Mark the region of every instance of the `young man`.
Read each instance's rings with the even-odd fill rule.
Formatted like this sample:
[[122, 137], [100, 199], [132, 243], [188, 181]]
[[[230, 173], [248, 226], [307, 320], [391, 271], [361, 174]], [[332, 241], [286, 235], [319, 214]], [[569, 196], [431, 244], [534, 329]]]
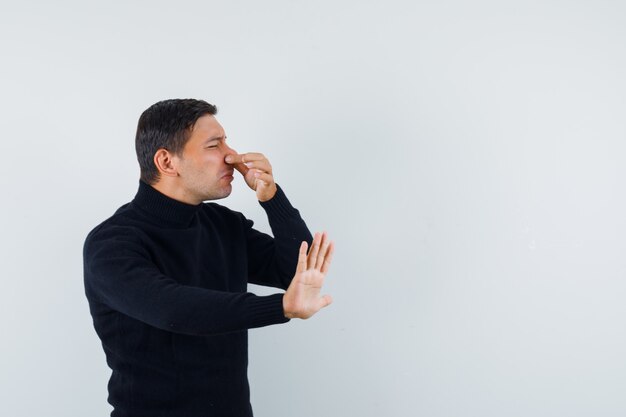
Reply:
[[[331, 261], [334, 246], [325, 233], [317, 233], [312, 237], [300, 215], [274, 181], [271, 164], [262, 153], [239, 154], [227, 145], [225, 131], [215, 118], [217, 107], [200, 100], [178, 99], [158, 102], [146, 110], [139, 119], [136, 137], [136, 148], [141, 174], [136, 196], [88, 234], [84, 246], [84, 284], [95, 329], [101, 340], [112, 373], [108, 386], [113, 417], [166, 417], [252, 416], [247, 375], [247, 329], [288, 322], [292, 318], [308, 318], [332, 302], [330, 296], [320, 296], [320, 290]], [[266, 212], [274, 237], [255, 230], [251, 220], [221, 205], [204, 201], [224, 198], [231, 194], [234, 170], [240, 173]], [[286, 293], [258, 296], [247, 292], [247, 282], [284, 289]]]

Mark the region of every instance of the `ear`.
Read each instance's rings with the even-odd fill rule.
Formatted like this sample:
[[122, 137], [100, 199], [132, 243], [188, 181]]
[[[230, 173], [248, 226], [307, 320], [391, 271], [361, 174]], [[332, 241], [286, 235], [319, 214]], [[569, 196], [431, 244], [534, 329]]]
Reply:
[[173, 154], [163, 148], [159, 148], [156, 152], [154, 156], [154, 163], [158, 170], [160, 175], [174, 177], [178, 176], [177, 161]]

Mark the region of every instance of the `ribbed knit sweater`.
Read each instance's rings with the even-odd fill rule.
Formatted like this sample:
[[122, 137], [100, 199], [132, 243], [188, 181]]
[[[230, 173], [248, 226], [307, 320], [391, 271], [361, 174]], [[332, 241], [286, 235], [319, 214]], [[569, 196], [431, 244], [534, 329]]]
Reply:
[[255, 230], [252, 222], [240, 213], [213, 202], [189, 205], [168, 197], [141, 180], [136, 196], [88, 234], [84, 246], [84, 285], [95, 329], [102, 342], [107, 361], [112, 373], [108, 384], [109, 402], [114, 408], [111, 417], [169, 417], [252, 416], [247, 375], [248, 356], [247, 329], [287, 322], [282, 305], [282, 293], [262, 297], [247, 292], [247, 282], [283, 289], [287, 288], [295, 272], [300, 244], [304, 239], [311, 245], [312, 236], [297, 210], [291, 205], [280, 186], [272, 200], [260, 203], [266, 212], [274, 237]]

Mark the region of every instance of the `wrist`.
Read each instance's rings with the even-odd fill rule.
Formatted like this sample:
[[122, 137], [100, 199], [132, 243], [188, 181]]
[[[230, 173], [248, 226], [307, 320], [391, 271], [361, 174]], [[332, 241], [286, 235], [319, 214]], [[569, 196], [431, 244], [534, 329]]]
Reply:
[[288, 309], [285, 295], [283, 295], [283, 301], [282, 299], [283, 307], [283, 314], [286, 318], [291, 319], [295, 318], [295, 315], [290, 311]]
[[263, 194], [258, 196], [258, 201], [263, 203], [273, 199], [277, 192], [277, 188], [274, 182]]

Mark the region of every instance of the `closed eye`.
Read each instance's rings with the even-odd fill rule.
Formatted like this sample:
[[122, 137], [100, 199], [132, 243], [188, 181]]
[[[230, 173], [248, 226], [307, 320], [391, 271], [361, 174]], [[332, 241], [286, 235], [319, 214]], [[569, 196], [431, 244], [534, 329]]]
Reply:
[[218, 138], [207, 141], [207, 142], [213, 144], [211, 145], [206, 146], [206, 148], [210, 149], [214, 149], [218, 147], [219, 142], [225, 142], [226, 140], [226, 136], [222, 137], [224, 138]]

